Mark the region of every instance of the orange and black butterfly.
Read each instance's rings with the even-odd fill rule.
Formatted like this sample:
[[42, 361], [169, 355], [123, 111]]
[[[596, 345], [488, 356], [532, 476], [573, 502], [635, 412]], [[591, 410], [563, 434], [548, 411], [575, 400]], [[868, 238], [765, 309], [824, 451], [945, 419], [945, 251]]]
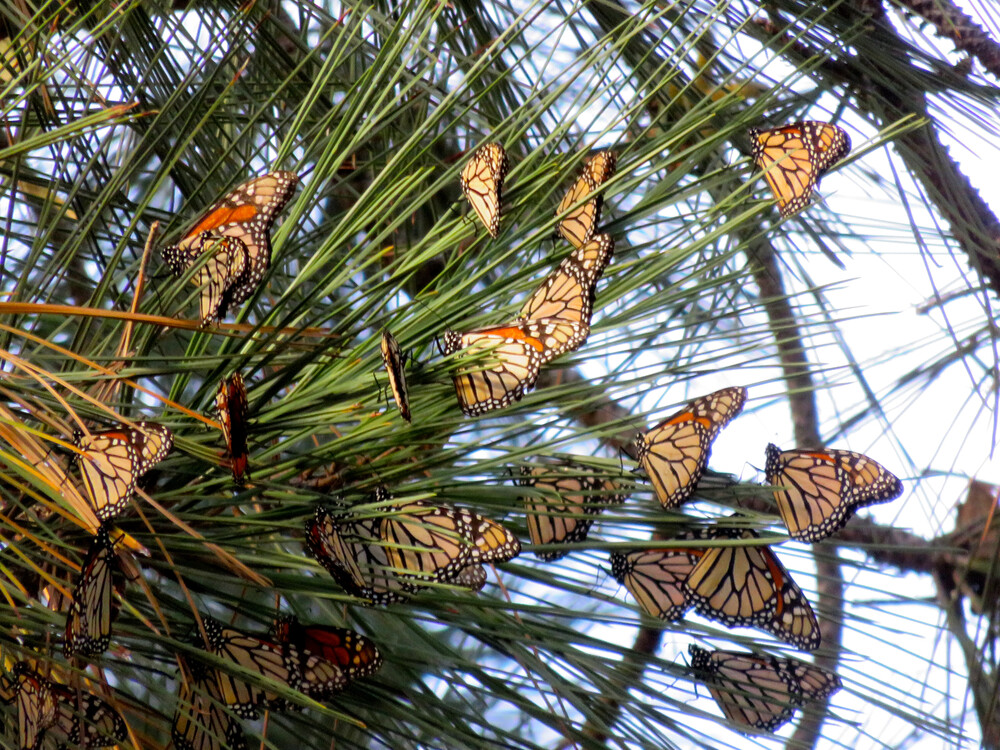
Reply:
[[742, 386], [724, 389], [691, 401], [681, 410], [645, 433], [638, 436], [635, 441], [637, 458], [653, 485], [655, 493], [664, 508], [678, 508], [693, 492], [709, 460], [712, 443], [719, 432], [742, 411], [748, 393]]
[[61, 747], [81, 747], [92, 748], [113, 746], [124, 741], [127, 735], [127, 729], [121, 714], [106, 701], [92, 694], [79, 692], [40, 676], [25, 662], [17, 662], [9, 673], [0, 678], [0, 697], [9, 704], [16, 701], [18, 712], [18, 740], [21, 750], [38, 750], [45, 735], [49, 736]]
[[778, 202], [779, 211], [783, 217], [788, 217], [807, 207], [822, 175], [836, 162], [847, 156], [851, 147], [850, 138], [844, 130], [832, 124], [815, 121], [802, 121], [772, 129], [751, 128], [749, 132], [753, 159], [764, 175]]
[[[527, 513], [526, 519], [530, 539], [534, 545], [568, 545], [584, 541], [596, 517], [607, 505], [621, 503], [626, 499], [612, 479], [596, 474], [593, 469], [573, 463], [538, 465], [530, 469], [522, 465], [519, 485], [534, 489], [537, 493], [522, 497]], [[569, 549], [535, 551], [536, 556], [544, 560], [556, 560], [568, 554]]]
[[769, 484], [775, 487], [774, 494], [781, 516], [791, 537], [801, 541], [815, 542], [825, 538], [842, 528], [859, 507], [891, 501], [903, 491], [902, 481], [878, 463], [864, 455], [853, 451], [832, 449], [806, 450], [797, 449], [782, 451], [770, 443], [766, 450], [765, 473]]
[[491, 236], [496, 237], [499, 232], [501, 215], [502, 189], [509, 165], [507, 153], [499, 143], [488, 143], [478, 148], [462, 170], [460, 181], [463, 192]]
[[86, 493], [98, 518], [103, 522], [123, 512], [136, 488], [138, 481], [147, 471], [166, 457], [172, 447], [173, 441], [172, 433], [164, 426], [149, 421], [136, 421], [134, 427], [124, 426], [104, 431], [77, 432], [74, 437], [75, 446], [81, 452], [76, 457], [80, 467]]
[[120, 596], [124, 593], [125, 582], [119, 559], [106, 527], [102, 525], [97, 531], [83, 564], [79, 580], [74, 589], [65, 630], [64, 654], [68, 657], [74, 655], [93, 656], [104, 652], [110, 644], [112, 622], [118, 608], [114, 593]]
[[789, 720], [795, 709], [809, 702], [821, 701], [840, 689], [841, 681], [837, 675], [824, 669], [796, 659], [721, 650], [709, 651], [692, 644], [688, 647], [692, 658], [692, 670], [696, 677], [707, 684], [712, 695], [727, 718], [743, 729], [773, 732]]
[[462, 333], [447, 331], [441, 336], [441, 348], [445, 355], [461, 351], [463, 357], [482, 355], [487, 361], [461, 369], [453, 378], [459, 404], [466, 415], [473, 416], [504, 407], [521, 399], [536, 381], [542, 366], [557, 357], [582, 345], [589, 334], [596, 284], [613, 254], [614, 242], [609, 235], [600, 234], [582, 247], [574, 250], [542, 283], [523, 305], [517, 318], [507, 324]]
[[[301, 624], [295, 616], [286, 616], [277, 619], [272, 627], [271, 632], [275, 639], [284, 646], [295, 648], [301, 671], [299, 686], [300, 691], [313, 697], [329, 696], [351, 681], [371, 676], [382, 667], [382, 656], [374, 642], [350, 629], [339, 627]], [[316, 667], [320, 661], [338, 668], [344, 677], [343, 685], [329, 679], [329, 669], [321, 670]]]
[[[688, 600], [699, 614], [722, 623], [728, 627], [746, 626], [759, 628], [802, 650], [815, 650], [820, 644], [821, 637], [817, 620], [809, 602], [771, 549], [766, 546], [749, 544], [745, 546], [692, 547], [689, 553], [699, 558], [684, 582]], [[709, 538], [724, 539], [756, 540], [759, 535], [752, 530], [715, 528], [707, 530]]]
[[171, 733], [175, 750], [247, 750], [248, 746], [239, 719], [227, 712], [215, 681], [206, 678], [206, 673], [192, 685], [182, 679], [180, 684]]
[[388, 330], [383, 330], [381, 341], [381, 353], [385, 369], [388, 377], [390, 389], [402, 417], [406, 422], [411, 422], [411, 417], [404, 365], [404, 357], [395, 338]]
[[248, 464], [248, 426], [247, 422], [248, 408], [246, 387], [241, 373], [235, 373], [230, 377], [221, 381], [216, 396], [216, 405], [224, 437], [230, 457], [232, 474], [235, 481], [242, 485], [245, 479], [249, 479]]
[[202, 321], [207, 324], [224, 316], [230, 304], [239, 304], [250, 297], [263, 278], [270, 264], [271, 254], [270, 230], [278, 214], [291, 198], [298, 183], [298, 176], [288, 171], [277, 171], [253, 179], [241, 185], [205, 211], [176, 245], [164, 248], [163, 257], [175, 274], [181, 275], [194, 265], [204, 262], [193, 278], [194, 283], [203, 288], [200, 307]]
[[557, 209], [557, 214], [569, 213], [559, 222], [558, 229], [560, 234], [578, 249], [590, 241], [600, 221], [603, 204], [603, 197], [600, 193], [570, 211], [575, 205], [597, 191], [615, 173], [617, 157], [613, 151], [602, 151], [588, 160], [581, 175], [563, 198]]

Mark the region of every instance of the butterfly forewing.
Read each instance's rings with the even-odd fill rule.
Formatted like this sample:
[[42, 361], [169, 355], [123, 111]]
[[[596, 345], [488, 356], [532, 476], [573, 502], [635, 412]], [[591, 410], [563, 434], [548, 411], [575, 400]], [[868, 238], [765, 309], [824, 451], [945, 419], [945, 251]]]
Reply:
[[248, 407], [246, 386], [241, 373], [235, 373], [230, 377], [221, 381], [216, 396], [216, 407], [222, 428], [223, 435], [230, 457], [232, 476], [237, 483], [241, 484], [250, 476], [247, 470], [248, 462]]
[[644, 434], [640, 434], [635, 441], [637, 458], [653, 485], [655, 493], [664, 508], [677, 508], [692, 494], [708, 463], [712, 443], [719, 431], [741, 412], [747, 397], [747, 389], [740, 387], [724, 389], [691, 401], [684, 408]]
[[559, 222], [559, 233], [575, 247], [581, 247], [590, 240], [600, 221], [603, 197], [599, 194], [570, 211], [571, 208], [597, 190], [614, 175], [617, 155], [611, 151], [602, 151], [590, 159], [585, 166], [583, 172], [564, 197], [557, 208], [557, 214], [571, 211]]
[[384, 365], [388, 378], [391, 392], [402, 417], [406, 422], [411, 422], [411, 417], [405, 373], [403, 356], [398, 343], [389, 331], [385, 330], [382, 334], [381, 343], [381, 353]]
[[[611, 553], [612, 576], [626, 587], [647, 614], [668, 621], [680, 619], [692, 604], [685, 585], [687, 579], [700, 557], [701, 550], [695, 551], [691, 548], [675, 546], [661, 548]], [[704, 530], [679, 532], [675, 538], [679, 540], [697, 540], [711, 537], [711, 533]]]
[[124, 577], [121, 573], [119, 560], [106, 528], [102, 525], [95, 536], [83, 564], [79, 580], [74, 590], [65, 628], [64, 654], [69, 657], [75, 654], [90, 656], [102, 653], [109, 647], [112, 621], [117, 609], [114, 599], [115, 590], [121, 593], [124, 589]]
[[768, 483], [775, 487], [774, 496], [783, 520], [791, 536], [799, 541], [815, 542], [825, 538], [842, 528], [859, 507], [893, 500], [902, 493], [902, 482], [878, 463], [863, 454], [845, 450], [781, 450], [769, 443], [766, 450], [765, 472]]
[[499, 232], [501, 213], [503, 183], [508, 169], [508, 157], [503, 147], [497, 143], [489, 143], [478, 148], [462, 170], [460, 181], [463, 192], [491, 236], [496, 237]]
[[238, 719], [226, 711], [213, 681], [199, 680], [193, 689], [187, 682], [181, 681], [171, 732], [175, 750], [248, 750], [245, 736]]

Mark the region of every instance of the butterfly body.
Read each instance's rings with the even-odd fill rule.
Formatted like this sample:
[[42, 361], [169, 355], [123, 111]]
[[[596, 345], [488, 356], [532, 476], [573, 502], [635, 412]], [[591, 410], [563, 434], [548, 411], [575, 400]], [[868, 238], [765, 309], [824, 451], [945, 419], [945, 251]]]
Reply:
[[488, 143], [478, 148], [462, 170], [460, 181], [463, 192], [489, 233], [494, 238], [498, 236], [502, 210], [502, 188], [509, 166], [507, 153], [499, 143]]
[[891, 501], [902, 493], [902, 483], [897, 477], [869, 457], [852, 451], [831, 449], [782, 451], [770, 443], [766, 450], [765, 472], [768, 483], [776, 487], [774, 494], [781, 515], [791, 537], [801, 541], [814, 542], [821, 540], [841, 529], [859, 507]]
[[710, 457], [711, 445], [718, 433], [741, 412], [747, 397], [747, 390], [741, 386], [720, 390], [689, 402], [683, 409], [635, 439], [635, 444], [638, 461], [652, 482], [655, 493], [664, 508], [677, 508], [690, 497], [702, 475]]
[[802, 121], [772, 129], [751, 128], [749, 132], [753, 160], [763, 173], [778, 202], [779, 211], [783, 217], [789, 217], [807, 207], [820, 178], [830, 167], [849, 153], [851, 147], [850, 138], [844, 130], [832, 124], [816, 121]]

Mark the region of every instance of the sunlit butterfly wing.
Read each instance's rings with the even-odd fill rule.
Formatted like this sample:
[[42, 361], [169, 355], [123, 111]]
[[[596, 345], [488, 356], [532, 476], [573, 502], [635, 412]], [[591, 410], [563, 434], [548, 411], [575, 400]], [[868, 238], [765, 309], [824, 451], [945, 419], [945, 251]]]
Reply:
[[270, 230], [278, 214], [291, 198], [298, 183], [298, 176], [288, 171], [276, 171], [253, 179], [241, 185], [205, 211], [175, 246], [164, 249], [164, 257], [173, 268], [186, 268], [192, 257], [196, 257], [207, 249], [206, 239], [220, 237], [234, 237], [245, 246], [248, 260], [244, 273], [230, 283], [231, 304], [238, 304], [250, 297], [263, 278], [270, 264], [271, 252]]
[[502, 190], [509, 163], [506, 152], [500, 144], [490, 143], [479, 147], [462, 170], [460, 181], [463, 192], [491, 236], [498, 236], [501, 216]]
[[836, 125], [815, 121], [801, 121], [777, 128], [764, 130], [752, 127], [749, 132], [753, 158], [758, 167], [764, 171], [764, 176], [776, 198], [782, 217], [788, 217], [807, 207], [820, 178], [831, 166], [849, 153], [851, 145], [848, 134]]
[[543, 343], [542, 360], [543, 364], [567, 352], [577, 349], [589, 335], [596, 285], [614, 251], [614, 241], [609, 235], [600, 234], [581, 247], [574, 250], [542, 283], [521, 308], [518, 320], [529, 335]]
[[[596, 474], [586, 467], [575, 464], [548, 464], [529, 468], [521, 466], [519, 484], [539, 491], [544, 496], [526, 495], [520, 498], [525, 505], [527, 525], [530, 539], [534, 545], [569, 545], [584, 541], [595, 518], [607, 505], [623, 502], [625, 497], [618, 493], [618, 488], [613, 480]], [[534, 555], [544, 560], [556, 560], [567, 554], [569, 549], [536, 550]]]
[[[629, 590], [643, 611], [652, 616], [669, 621], [681, 619], [691, 605], [685, 582], [701, 556], [690, 548], [674, 546], [625, 552], [612, 552], [610, 556], [612, 576]], [[678, 532], [677, 540], [701, 540], [711, 535], [704, 530]]]
[[163, 251], [164, 259], [177, 275], [183, 275], [188, 268], [197, 265], [190, 282], [201, 290], [199, 298], [199, 312], [203, 325], [215, 323], [226, 315], [232, 296], [232, 292], [246, 276], [250, 266], [249, 253], [245, 244], [239, 238], [217, 235], [205, 234], [198, 243], [189, 246], [183, 250], [177, 247], [167, 248]]
[[443, 352], [448, 355], [461, 351], [463, 357], [479, 355], [484, 361], [461, 369], [452, 377], [457, 397], [464, 414], [474, 416], [505, 407], [521, 399], [526, 391], [536, 382], [546, 352], [544, 343], [526, 330], [524, 325], [514, 324], [462, 333], [447, 330], [441, 338]]
[[[611, 151], [602, 151], [589, 159], [582, 174], [563, 198], [557, 209], [557, 214], [562, 214], [600, 188], [604, 182], [613, 176], [616, 168], [616, 154]], [[560, 234], [576, 247], [581, 247], [589, 241], [600, 221], [603, 202], [603, 196], [599, 194], [570, 211], [560, 222], [558, 227]]]
[[[807, 599], [769, 547], [748, 545], [704, 548], [699, 550], [700, 558], [685, 583], [689, 599], [699, 614], [718, 621], [729, 627], [745, 626], [758, 628], [802, 650], [815, 650], [820, 644], [819, 624]], [[755, 531], [718, 528], [712, 531], [716, 539], [758, 539]]]
[[118, 557], [106, 528], [101, 526], [94, 538], [83, 564], [81, 574], [73, 593], [65, 630], [64, 654], [69, 657], [75, 654], [90, 656], [102, 653], [107, 649], [110, 643], [112, 621], [117, 610], [114, 594], [116, 589], [120, 595], [124, 590], [124, 581]]
[[774, 496], [783, 520], [791, 536], [799, 541], [815, 542], [825, 538], [842, 528], [859, 507], [892, 501], [902, 493], [903, 487], [900, 480], [877, 462], [862, 454], [851, 451], [831, 449], [782, 451], [770, 443], [766, 450], [765, 472], [768, 483], [775, 487]]
[[839, 678], [831, 672], [795, 659], [756, 655], [751, 653], [727, 651], [708, 651], [691, 643], [692, 671], [709, 686], [710, 691], [726, 717], [743, 729], [773, 732], [789, 720], [795, 709], [807, 701], [819, 701], [837, 691], [841, 685]]
[[635, 439], [637, 458], [653, 485], [655, 493], [664, 508], [677, 508], [692, 494], [708, 463], [712, 442], [723, 427], [742, 411], [747, 395], [745, 387], [725, 388], [692, 401], [681, 410]]
[[169, 429], [157, 423], [146, 421], [135, 421], [136, 428], [133, 432], [132, 439], [138, 453], [138, 473], [140, 477], [165, 458], [173, 447], [173, 436]]
[[241, 373], [235, 373], [228, 378], [221, 381], [216, 396], [216, 407], [222, 427], [223, 436], [230, 456], [231, 469], [234, 480], [240, 485], [249, 478], [248, 465], [248, 407], [246, 386]]
[[226, 711], [220, 697], [216, 692], [216, 683], [210, 680], [199, 680], [193, 690], [190, 684], [182, 680], [180, 686], [171, 732], [175, 750], [247, 750], [248, 746], [240, 722]]
[[411, 417], [405, 373], [403, 355], [396, 340], [389, 331], [382, 331], [381, 345], [381, 354], [392, 394], [402, 417], [405, 421], [410, 422]]

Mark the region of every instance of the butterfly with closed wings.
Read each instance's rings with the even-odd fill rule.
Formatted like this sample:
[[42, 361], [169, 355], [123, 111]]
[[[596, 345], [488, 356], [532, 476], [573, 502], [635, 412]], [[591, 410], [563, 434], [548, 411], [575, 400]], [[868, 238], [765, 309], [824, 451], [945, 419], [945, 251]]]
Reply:
[[617, 161], [615, 152], [606, 150], [598, 153], [587, 161], [582, 175], [578, 178], [559, 204], [556, 214], [562, 214], [569, 211], [561, 220], [558, 226], [559, 233], [576, 248], [581, 247], [590, 241], [600, 221], [603, 204], [603, 195], [598, 194], [575, 208], [571, 208], [597, 191], [608, 180], [614, 175]]
[[474, 153], [461, 172], [460, 182], [463, 192], [489, 233], [494, 238], [498, 236], [502, 209], [502, 188], [509, 166], [508, 158], [503, 146], [497, 143], [489, 143], [479, 147]]
[[65, 628], [64, 654], [68, 657], [75, 655], [92, 656], [105, 652], [110, 643], [112, 621], [118, 609], [114, 594], [123, 595], [125, 587], [124, 577], [119, 560], [107, 528], [102, 525], [93, 539], [82, 567], [80, 577], [74, 590]]
[[234, 481], [241, 485], [250, 478], [248, 470], [248, 407], [246, 386], [241, 373], [235, 373], [228, 378], [221, 381], [216, 396], [216, 407], [230, 459], [231, 470]]

